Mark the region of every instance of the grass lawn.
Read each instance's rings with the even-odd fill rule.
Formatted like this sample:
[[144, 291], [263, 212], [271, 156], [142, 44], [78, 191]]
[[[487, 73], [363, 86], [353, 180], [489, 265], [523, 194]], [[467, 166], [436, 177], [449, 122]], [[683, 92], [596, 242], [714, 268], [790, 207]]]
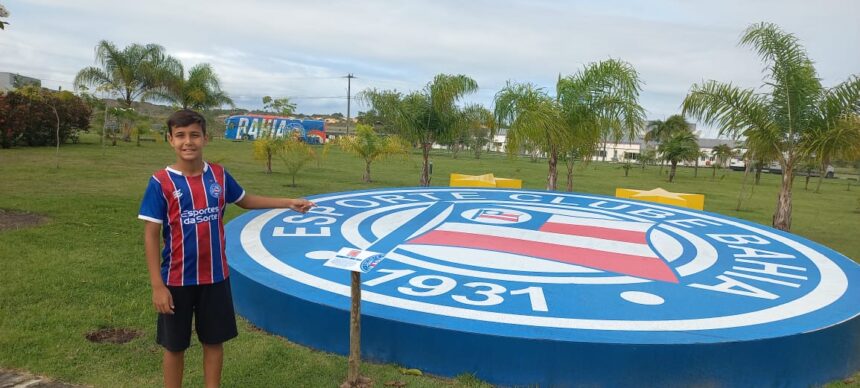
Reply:
[[[155, 319], [143, 254], [142, 222], [135, 218], [150, 173], [174, 161], [173, 153], [165, 143], [146, 143], [140, 147], [128, 142], [102, 148], [95, 136], [84, 136], [81, 143], [60, 148], [61, 168], [55, 169], [54, 148], [19, 148], [0, 151], [0, 209], [31, 212], [48, 217], [48, 222], [38, 227], [0, 231], [0, 255], [3, 271], [0, 296], [0, 367], [23, 369], [69, 382], [105, 387], [134, 387], [161, 386], [161, 349], [154, 342]], [[373, 165], [374, 183], [361, 183], [364, 163], [333, 148], [321, 163], [310, 162], [297, 178], [298, 187], [289, 187], [290, 180], [277, 160], [273, 162], [273, 175], [264, 174], [262, 165], [251, 158], [251, 144], [214, 140], [206, 150], [207, 160], [223, 163], [246, 190], [257, 194], [292, 197], [379, 187], [416, 186], [421, 157], [413, 155], [409, 161], [391, 160]], [[240, 336], [226, 345], [224, 387], [296, 386], [329, 387], [339, 385], [346, 377], [346, 358], [305, 348], [256, 330], [240, 319]], [[616, 187], [648, 189], [660, 186], [672, 191], [706, 194], [706, 210], [769, 225], [776, 201], [780, 176], [765, 174], [741, 213], [734, 210], [742, 173], [720, 170], [712, 181], [710, 170], [702, 168], [694, 178], [693, 169], [681, 168], [675, 184], [668, 184], [655, 166], [631, 169], [628, 178], [619, 164], [595, 163], [575, 171], [574, 191], [612, 195]], [[849, 188], [846, 180], [825, 180], [821, 194], [803, 189], [803, 177], [798, 177], [794, 189], [793, 232], [837, 250], [856, 261], [860, 260], [860, 242], [858, 238], [860, 187]], [[546, 164], [522, 159], [513, 160], [501, 155], [484, 155], [480, 161], [465, 153], [458, 160], [443, 152], [434, 155], [433, 185], [447, 185], [449, 173], [481, 174], [491, 172], [497, 176], [523, 179], [525, 188], [545, 188]], [[390, 380], [406, 381], [409, 387], [483, 386], [468, 374], [451, 380], [402, 375], [397, 366], [363, 363], [363, 372], [379, 385]], [[89, 332], [106, 326], [139, 330], [142, 336], [124, 345], [91, 343], [84, 336]], [[198, 343], [189, 350], [186, 365], [186, 384], [202, 387], [201, 349]], [[227, 211], [228, 220], [243, 212], [235, 205]]]

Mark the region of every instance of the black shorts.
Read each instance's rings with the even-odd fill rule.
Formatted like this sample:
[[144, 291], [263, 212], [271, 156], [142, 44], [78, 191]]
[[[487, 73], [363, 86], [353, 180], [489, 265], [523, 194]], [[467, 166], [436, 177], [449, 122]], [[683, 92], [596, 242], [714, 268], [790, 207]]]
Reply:
[[174, 302], [174, 314], [158, 314], [156, 342], [168, 350], [175, 352], [183, 351], [189, 347], [192, 328], [192, 317], [199, 342], [206, 344], [219, 344], [238, 336], [229, 278], [224, 281], [206, 285], [182, 286], [168, 286]]

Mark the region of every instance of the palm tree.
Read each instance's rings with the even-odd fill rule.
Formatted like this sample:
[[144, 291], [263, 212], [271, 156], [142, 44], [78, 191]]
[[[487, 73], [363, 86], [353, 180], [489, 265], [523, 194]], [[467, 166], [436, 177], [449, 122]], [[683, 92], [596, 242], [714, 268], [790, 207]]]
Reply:
[[184, 69], [180, 63], [178, 70], [162, 89], [159, 96], [185, 109], [205, 110], [226, 105], [233, 105], [233, 101], [220, 89], [220, 81], [217, 75], [209, 64], [204, 63], [194, 66], [189, 70], [186, 79]]
[[731, 147], [727, 144], [720, 144], [713, 147], [711, 151], [711, 155], [714, 156], [712, 179], [713, 180], [715, 179], [716, 169], [725, 167], [727, 162], [731, 160], [731, 157], [735, 154]]
[[695, 135], [691, 132], [687, 131], [677, 133], [670, 138], [661, 143], [658, 149], [664, 159], [670, 163], [671, 167], [669, 178], [669, 182], [672, 183], [676, 173], [676, 167], [679, 162], [693, 160], [699, 156], [700, 150]]
[[479, 104], [469, 104], [463, 110], [463, 116], [466, 127], [466, 133], [465, 140], [467, 145], [474, 153], [475, 159], [479, 159], [481, 154], [488, 142], [492, 141], [496, 133], [497, 128], [495, 115], [492, 111]]
[[559, 77], [557, 84], [557, 100], [567, 135], [562, 154], [566, 162], [567, 172], [567, 190], [572, 192], [572, 176], [573, 162], [578, 159], [588, 163], [602, 139], [604, 147], [604, 160], [606, 155], [605, 148], [609, 139], [616, 143], [625, 138], [631, 142], [638, 133], [644, 122], [644, 110], [637, 102], [642, 83], [637, 72], [628, 62], [610, 59], [590, 64], [573, 75], [566, 77]]
[[434, 142], [447, 140], [459, 119], [460, 111], [456, 105], [457, 101], [465, 95], [476, 91], [478, 86], [475, 80], [464, 75], [439, 74], [421, 91], [415, 91], [405, 95], [395, 90], [382, 90], [368, 89], [362, 92], [358, 98], [368, 103], [388, 121], [395, 125], [399, 134], [409, 141], [417, 144], [421, 147], [423, 163], [420, 184], [424, 186], [430, 186], [429, 165], [429, 152]]
[[157, 89], [164, 86], [171, 76], [178, 73], [182, 65], [174, 58], [166, 55], [163, 47], [156, 44], [132, 44], [120, 50], [111, 42], [102, 39], [95, 48], [95, 58], [100, 67], [87, 67], [79, 71], [76, 76], [74, 82], [75, 87], [86, 86], [94, 87], [99, 91], [105, 91], [118, 97], [126, 107], [131, 107], [133, 101], [140, 99], [142, 101], [155, 95]]
[[402, 155], [405, 157], [409, 151], [409, 146], [398, 137], [396, 135], [383, 137], [378, 135], [371, 126], [359, 123], [354, 136], [349, 136], [338, 139], [337, 143], [342, 149], [363, 159], [365, 163], [365, 172], [363, 178], [364, 182], [371, 183], [371, 166], [372, 162], [394, 155]]
[[521, 84], [513, 84], [510, 82], [495, 95], [495, 113], [500, 124], [508, 126], [506, 150], [511, 154], [519, 152], [524, 145], [530, 145], [539, 151], [548, 154], [548, 163], [547, 190], [555, 190], [557, 178], [557, 163], [562, 144], [566, 142], [567, 133], [562, 122], [561, 113], [556, 100], [551, 97], [541, 88], [529, 83]]
[[657, 153], [656, 149], [645, 146], [647, 147], [641, 152], [640, 151], [639, 160], [641, 164], [641, 169], [644, 171], [646, 165], [655, 163], [657, 157]]
[[[691, 124], [687, 122], [684, 116], [675, 114], [664, 120], [652, 120], [648, 122], [646, 128], [649, 129], [645, 132], [644, 139], [646, 143], [653, 142], [660, 144], [671, 138], [676, 134], [683, 132], [688, 132], [691, 128]], [[665, 160], [661, 158], [661, 164], [659, 174], [662, 175], [662, 171]]]
[[671, 116], [664, 121], [662, 120], [652, 120], [648, 122], [647, 127], [648, 129], [644, 136], [644, 140], [647, 142], [653, 142], [660, 143], [667, 140], [676, 134], [681, 132], [690, 131], [690, 123], [687, 122], [683, 115], [676, 115]]
[[625, 62], [613, 59], [589, 64], [572, 76], [558, 78], [556, 98], [550, 97], [544, 90], [531, 84], [507, 84], [495, 97], [496, 115], [500, 124], [508, 125], [508, 152], [518, 152], [522, 145], [531, 144], [548, 157], [547, 190], [555, 190], [557, 186], [557, 164], [560, 157], [565, 160], [568, 168], [568, 188], [573, 187], [571, 182], [573, 162], [578, 159], [589, 160], [601, 138], [605, 140], [610, 137], [617, 141], [625, 135], [632, 140], [643, 120], [643, 110], [638, 104], [638, 94], [642, 84], [634, 68]]
[[[100, 67], [87, 67], [79, 71], [76, 76], [74, 82], [75, 89], [80, 89], [87, 86], [94, 87], [96, 91], [104, 91], [119, 99], [125, 108], [132, 108], [132, 102], [138, 100], [143, 101], [148, 98], [159, 96], [159, 90], [164, 88], [182, 65], [174, 58], [166, 55], [163, 47], [155, 44], [132, 44], [120, 50], [111, 42], [102, 39], [95, 48], [95, 58]], [[128, 139], [131, 122], [123, 122], [123, 133]], [[116, 145], [116, 135], [111, 141]]]
[[811, 138], [808, 142], [809, 151], [810, 155], [814, 155], [814, 159], [817, 163], [819, 167], [819, 178], [815, 192], [818, 193], [823, 179], [826, 173], [826, 168], [833, 159], [852, 160], [860, 156], [860, 117], [856, 114], [849, 114], [844, 119], [837, 121], [833, 127], [819, 128], [811, 133]]
[[753, 89], [742, 89], [730, 84], [713, 81], [693, 85], [690, 92], [683, 102], [683, 112], [704, 122], [719, 127], [721, 134], [728, 134], [734, 137], [757, 137], [759, 141], [763, 141], [777, 158], [782, 168], [783, 176], [773, 220], [773, 227], [783, 230], [790, 230], [791, 222], [792, 198], [791, 194], [795, 167], [810, 151], [811, 132], [835, 126], [838, 121], [856, 109], [860, 95], [860, 77], [852, 76], [846, 81], [830, 89], [823, 88], [810, 59], [796, 37], [769, 23], [759, 23], [749, 27], [742, 36], [740, 43], [753, 48], [766, 64], [766, 91], [760, 94]]

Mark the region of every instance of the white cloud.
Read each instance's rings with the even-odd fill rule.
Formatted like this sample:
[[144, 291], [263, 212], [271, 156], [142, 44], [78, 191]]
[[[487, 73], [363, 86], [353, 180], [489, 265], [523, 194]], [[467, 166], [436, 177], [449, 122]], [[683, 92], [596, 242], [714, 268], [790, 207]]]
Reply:
[[815, 62], [825, 85], [834, 85], [860, 69], [860, 24], [856, 23], [860, 2], [849, 0], [803, 1], [691, 1], [669, 0], [638, 2], [615, 0], [606, 2], [514, 1], [359, 1], [334, 0], [313, 2], [262, 0], [241, 2], [152, 0], [133, 4], [113, 1], [4, 0], [12, 15], [9, 28], [0, 33], [0, 69], [36, 76], [67, 88], [78, 69], [93, 64], [93, 48], [102, 38], [123, 46], [133, 42], [161, 44], [188, 67], [205, 61], [213, 65], [225, 88], [241, 106], [259, 106], [261, 95], [294, 96], [301, 112], [346, 112], [346, 73], [354, 73], [353, 93], [369, 87], [411, 90], [420, 88], [438, 72], [463, 73], [474, 77], [483, 88], [467, 100], [490, 105], [493, 94], [508, 80], [532, 82], [551, 90], [558, 74], [571, 74], [587, 63], [611, 57], [626, 60], [637, 68], [646, 84], [641, 103], [656, 118], [678, 113], [680, 103], [691, 84], [712, 78], [750, 88], [760, 85], [762, 64], [750, 49], [736, 45], [741, 32], [752, 23], [771, 20], [799, 37]]

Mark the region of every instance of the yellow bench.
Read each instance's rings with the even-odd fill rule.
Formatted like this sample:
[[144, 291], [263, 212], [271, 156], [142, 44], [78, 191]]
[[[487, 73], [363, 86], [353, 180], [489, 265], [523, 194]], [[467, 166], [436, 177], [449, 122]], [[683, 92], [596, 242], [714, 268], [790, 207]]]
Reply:
[[618, 198], [627, 198], [653, 202], [700, 210], [704, 210], [704, 204], [705, 196], [701, 194], [675, 193], [667, 191], [661, 188], [649, 190], [640, 190], [620, 188], [616, 188], [615, 196]]
[[504, 178], [496, 178], [493, 174], [475, 175], [468, 175], [453, 173], [450, 176], [449, 186], [454, 187], [479, 187], [502, 188], [507, 188], [522, 189], [522, 180], [518, 179]]

